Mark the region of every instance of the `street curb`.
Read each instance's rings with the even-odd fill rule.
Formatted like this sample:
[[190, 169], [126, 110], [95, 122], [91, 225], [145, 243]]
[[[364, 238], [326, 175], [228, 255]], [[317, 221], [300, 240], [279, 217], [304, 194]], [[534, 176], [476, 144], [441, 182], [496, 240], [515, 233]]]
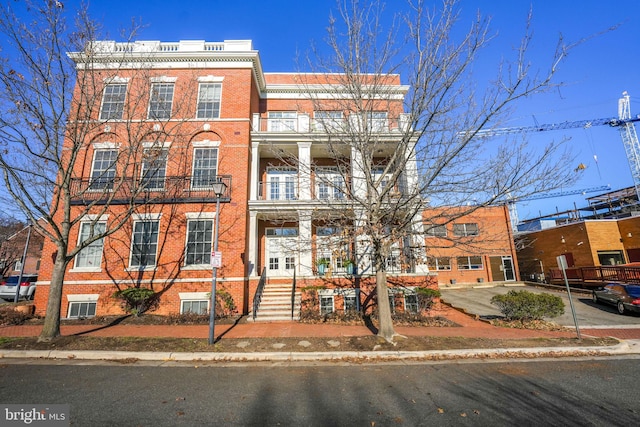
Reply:
[[511, 348], [499, 349], [472, 349], [450, 350], [412, 351], [304, 352], [265, 352], [241, 353], [183, 352], [74, 351], [50, 350], [29, 351], [25, 350], [8, 350], [0, 351], [0, 359], [25, 358], [38, 359], [71, 360], [138, 361], [186, 362], [191, 361], [236, 362], [251, 362], [268, 361], [272, 362], [353, 361], [430, 360], [480, 359], [488, 358], [495, 359], [553, 357], [607, 356], [630, 354], [640, 354], [640, 348], [636, 348], [624, 340], [619, 344], [612, 346], [565, 347]]

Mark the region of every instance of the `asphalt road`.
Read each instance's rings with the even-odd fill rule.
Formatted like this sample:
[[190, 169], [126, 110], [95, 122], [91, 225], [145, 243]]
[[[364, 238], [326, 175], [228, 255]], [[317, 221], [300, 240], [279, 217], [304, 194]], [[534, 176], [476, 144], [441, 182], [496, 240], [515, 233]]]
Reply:
[[[471, 314], [477, 315], [483, 318], [490, 318], [501, 315], [500, 310], [489, 302], [493, 296], [499, 294], [505, 294], [510, 290], [527, 290], [533, 292], [548, 292], [561, 297], [565, 304], [565, 313], [561, 316], [550, 320], [564, 326], [574, 326], [574, 322], [567, 292], [548, 290], [530, 286], [520, 287], [489, 287], [458, 289], [441, 289], [442, 299], [456, 308], [461, 308]], [[594, 304], [589, 293], [582, 293], [573, 292], [572, 297], [579, 327], [615, 327], [619, 326], [626, 327], [640, 326], [640, 316], [636, 314], [624, 315], [619, 315], [613, 306]]]
[[[120, 366], [104, 363], [100, 366], [87, 366], [70, 360], [58, 365], [36, 363], [24, 364], [3, 364], [0, 380], [0, 402], [7, 404], [70, 404], [71, 425], [76, 426], [365, 426], [449, 426], [468, 425], [479, 426], [548, 425], [583, 426], [636, 425], [640, 417], [637, 401], [637, 358], [562, 360], [501, 362], [385, 364], [348, 366], [331, 364], [308, 366], [262, 364], [251, 366], [218, 365], [173, 367], [134, 365]], [[0, 425], [5, 425], [0, 412]]]

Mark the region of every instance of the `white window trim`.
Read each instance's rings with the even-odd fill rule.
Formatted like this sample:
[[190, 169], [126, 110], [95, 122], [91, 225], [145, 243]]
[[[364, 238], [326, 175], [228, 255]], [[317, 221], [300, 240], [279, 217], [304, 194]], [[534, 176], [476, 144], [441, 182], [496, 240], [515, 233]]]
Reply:
[[180, 314], [184, 314], [183, 309], [183, 302], [192, 301], [207, 301], [207, 312], [209, 311], [211, 303], [209, 293], [205, 292], [179, 292], [180, 304]]
[[331, 313], [335, 313], [335, 301], [334, 290], [326, 289], [328, 290], [318, 290], [318, 295], [319, 301], [318, 299], [320, 313], [322, 314], [322, 307], [321, 298], [324, 297], [331, 297], [332, 307]]
[[203, 140], [199, 141], [195, 141], [191, 143], [194, 148], [215, 148], [220, 146], [221, 142], [221, 141], [217, 140], [211, 141], [213, 140]]
[[98, 301], [100, 294], [68, 294], [67, 297], [68, 302], [98, 302]]
[[161, 233], [160, 222], [158, 225], [158, 239], [156, 242], [156, 246], [155, 261], [154, 265], [142, 266], [132, 266], [133, 252], [133, 234], [135, 230], [135, 222], [160, 221], [161, 213], [156, 213], [154, 214], [132, 214], [133, 226], [130, 245], [128, 265], [125, 271], [154, 271], [158, 266], [158, 252], [160, 248], [160, 231]]
[[[182, 269], [191, 270], [210, 270], [213, 268], [211, 264], [186, 264], [187, 258], [187, 253], [189, 229], [189, 221], [208, 220], [214, 221], [213, 226], [215, 228], [215, 213], [207, 212], [200, 213], [185, 213], [187, 220], [185, 231], [184, 258]], [[212, 236], [212, 242], [211, 249], [213, 252], [213, 240], [214, 236]]]
[[205, 76], [199, 76], [196, 80], [200, 83], [222, 83], [224, 79], [224, 76], [218, 76], [209, 75]]
[[417, 301], [417, 296], [416, 287], [407, 287], [405, 291], [403, 293], [403, 307], [405, 312], [409, 312], [407, 308], [407, 295], [415, 295], [416, 297], [417, 311], [419, 313], [420, 309], [418, 299]]
[[[111, 189], [92, 189], [91, 186], [95, 169], [96, 152], [99, 151], [115, 150], [119, 150], [119, 146], [113, 146], [109, 145], [115, 143], [94, 143], [94, 151], [92, 156], [90, 174], [89, 191], [101, 192], [108, 192], [113, 190]], [[117, 167], [119, 152], [116, 157], [115, 170], [115, 175], [117, 174]], [[110, 144], [103, 147], [99, 144]], [[114, 175], [114, 181], [115, 177]]]
[[168, 141], [162, 142], [163, 143], [155, 142], [151, 142], [147, 141], [142, 143], [142, 147], [145, 149], [156, 148], [163, 149], [167, 149], [171, 147], [172, 142]]
[[209, 297], [209, 293], [207, 292], [179, 292], [179, 297], [181, 301], [184, 300], [206, 300], [210, 299]]
[[111, 142], [96, 142], [92, 143], [92, 148], [95, 150], [113, 149], [117, 149], [121, 148], [119, 143]]
[[[199, 85], [202, 84], [216, 83], [220, 83], [221, 85], [220, 89], [220, 93], [218, 117], [206, 118], [198, 118], [198, 107], [201, 101], [200, 96], [200, 85], [198, 87], [198, 91], [196, 103], [195, 120], [203, 121], [214, 120], [220, 120], [222, 116], [222, 107], [223, 109], [222, 100], [223, 96], [222, 91], [223, 89], [221, 84], [222, 80], [218, 81], [214, 80], [200, 80], [199, 76], [198, 81]], [[207, 76], [206, 78], [216, 79], [216, 77], [212, 76]]]
[[191, 220], [210, 219], [215, 220], [216, 216], [216, 212], [186, 212], [185, 216], [187, 220]]
[[177, 81], [177, 77], [164, 76], [161, 76], [157, 77], [151, 77], [150, 80], [151, 83], [174, 83]]
[[[77, 267], [77, 257], [82, 251], [78, 252], [74, 258], [73, 266], [68, 272], [101, 272], [102, 270], [101, 266], [104, 255], [104, 237], [101, 239], [103, 240], [99, 266], [95, 267]], [[80, 245], [81, 232], [83, 224], [95, 222], [93, 223], [97, 224], [103, 222], [105, 223], [105, 232], [107, 227], [106, 220], [108, 217], [108, 215], [101, 215], [98, 219], [98, 215], [85, 215], [80, 222], [80, 229], [78, 233], [77, 245]], [[90, 219], [88, 217], [94, 217]]]
[[[68, 303], [67, 315], [66, 319], [71, 319], [70, 315], [72, 304], [77, 303], [92, 303], [96, 304], [96, 313], [97, 311], [97, 305], [99, 297], [99, 294], [70, 294], [72, 295], [67, 295]], [[74, 319], [78, 317], [73, 317]]]
[[123, 77], [115, 76], [113, 77], [108, 77], [103, 80], [104, 85], [113, 84], [128, 84], [131, 78], [127, 77]]
[[162, 213], [147, 213], [141, 214], [137, 213], [133, 213], [130, 218], [134, 221], [145, 221], [160, 220], [162, 216]]

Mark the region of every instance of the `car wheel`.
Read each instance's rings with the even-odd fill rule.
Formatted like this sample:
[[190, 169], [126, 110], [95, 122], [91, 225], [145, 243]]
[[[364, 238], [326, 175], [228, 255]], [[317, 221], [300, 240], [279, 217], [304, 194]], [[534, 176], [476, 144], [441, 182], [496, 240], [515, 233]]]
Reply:
[[593, 303], [599, 304], [599, 300], [595, 292], [592, 292], [592, 299]]
[[625, 314], [626, 310], [622, 301], [619, 301], [617, 304], [617, 309], [619, 314]]

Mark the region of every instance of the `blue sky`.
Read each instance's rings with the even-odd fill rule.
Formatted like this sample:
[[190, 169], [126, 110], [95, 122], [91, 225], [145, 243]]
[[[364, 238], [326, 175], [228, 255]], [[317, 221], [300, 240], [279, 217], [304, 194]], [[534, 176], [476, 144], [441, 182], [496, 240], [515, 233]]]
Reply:
[[[550, 123], [617, 116], [617, 101], [623, 91], [628, 91], [631, 96], [632, 114], [640, 114], [640, 49], [636, 48], [640, 37], [640, 0], [620, 0], [608, 3], [600, 0], [462, 0], [462, 22], [470, 21], [478, 9], [492, 17], [492, 28], [499, 36], [491, 44], [487, 60], [478, 65], [485, 71], [495, 69], [495, 61], [502, 55], [512, 52], [523, 32], [528, 10], [532, 5], [534, 37], [532, 67], [543, 69], [560, 33], [570, 42], [602, 31], [617, 24], [621, 24], [617, 30], [602, 35], [573, 50], [557, 77], [565, 86], [548, 94], [525, 102], [518, 106], [508, 126], [529, 126], [538, 123]], [[175, 41], [189, 39], [220, 41], [227, 39], [251, 39], [255, 49], [259, 50], [265, 72], [288, 72], [296, 70], [295, 53], [307, 50], [311, 42], [321, 43], [325, 36], [330, 10], [336, 10], [335, 0], [294, 1], [290, 0], [251, 1], [191, 0], [173, 1], [151, 0], [92, 0], [90, 4], [91, 16], [103, 23], [105, 31], [117, 40], [120, 28], [129, 27], [133, 17], [146, 25], [138, 40]], [[587, 166], [578, 183], [568, 189], [608, 185], [615, 189], [633, 185], [619, 131], [605, 126], [589, 129], [579, 129], [531, 134], [532, 145], [570, 137], [572, 150], [577, 154], [576, 162], [565, 166], [573, 170], [581, 162]], [[573, 207], [574, 203], [584, 205], [584, 196], [572, 196], [518, 204], [519, 217], [523, 219]], [[389, 14], [405, 3], [399, 0], [386, 0]], [[78, 0], [62, 0], [69, 9], [78, 4]]]

